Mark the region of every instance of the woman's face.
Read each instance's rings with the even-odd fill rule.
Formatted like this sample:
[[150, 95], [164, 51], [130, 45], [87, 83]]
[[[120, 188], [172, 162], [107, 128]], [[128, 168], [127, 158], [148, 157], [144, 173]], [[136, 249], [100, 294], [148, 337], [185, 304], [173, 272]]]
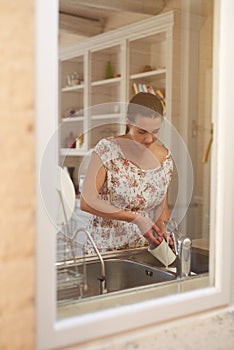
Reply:
[[162, 122], [161, 118], [157, 118], [153, 119], [149, 117], [145, 117], [141, 115], [137, 114], [135, 118], [134, 122], [129, 122], [129, 134], [133, 140], [143, 145], [148, 148], [155, 142], [158, 137], [158, 136]]

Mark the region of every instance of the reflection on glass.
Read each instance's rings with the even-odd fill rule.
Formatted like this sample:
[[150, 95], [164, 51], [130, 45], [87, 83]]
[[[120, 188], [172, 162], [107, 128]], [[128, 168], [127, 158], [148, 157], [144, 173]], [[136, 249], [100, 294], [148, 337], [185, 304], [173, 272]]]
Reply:
[[[156, 93], [165, 108], [165, 124], [160, 131], [159, 145], [164, 145], [172, 153], [174, 164], [173, 174], [168, 193], [168, 205], [170, 214], [161, 223], [168, 221], [170, 217], [176, 218], [181, 233], [192, 241], [192, 253], [190, 257], [192, 277], [208, 272], [209, 258], [210, 188], [210, 153], [212, 149], [211, 104], [212, 89], [213, 2], [201, 1], [199, 8], [194, 8], [189, 12], [180, 7], [180, 1], [176, 10], [167, 5], [160, 14], [141, 23], [141, 27], [149, 28], [144, 36], [138, 26], [139, 14], [132, 32], [123, 31], [120, 38], [117, 29], [124, 26], [120, 17], [116, 15], [116, 29], [109, 32], [108, 21], [105, 31], [110, 33], [97, 43], [94, 38], [83, 38], [77, 45], [78, 37], [61, 31], [60, 42], [60, 106], [59, 127], [57, 134], [60, 143], [59, 152], [60, 158], [59, 163], [69, 174], [76, 194], [75, 208], [72, 216], [57, 235], [57, 260], [56, 265], [59, 277], [65, 271], [66, 284], [56, 292], [59, 307], [82, 300], [107, 298], [105, 294], [100, 294], [100, 282], [105, 279], [108, 294], [125, 293], [133, 288], [143, 289], [150, 285], [159, 286], [163, 283], [171, 281], [175, 282], [178, 276], [178, 249], [179, 239], [173, 238], [174, 230], [164, 233], [170, 238], [169, 245], [177, 256], [172, 264], [163, 264], [148, 252], [148, 245], [153, 243], [158, 244], [152, 237], [142, 245], [135, 246], [128, 241], [120, 250], [118, 241], [108, 243], [105, 238], [100, 244], [100, 233], [92, 236], [105, 262], [105, 276], [101, 273], [100, 264], [85, 232], [80, 232], [75, 241], [68, 245], [64, 239], [63, 232], [67, 227], [74, 233], [81, 228], [87, 228], [92, 214], [80, 209], [80, 196], [92, 152], [100, 140], [111, 136], [116, 137], [125, 133], [127, 110], [127, 103], [138, 91]], [[106, 68], [109, 61], [111, 65], [112, 76], [106, 79]], [[183, 142], [189, 154], [181, 152]], [[139, 151], [132, 163], [139, 163]], [[174, 129], [182, 140], [178, 144]], [[163, 19], [165, 26], [156, 28]], [[145, 130], [145, 125], [137, 125], [141, 130]], [[130, 151], [129, 146], [121, 146]], [[103, 250], [103, 241], [107, 247]], [[160, 231], [165, 230], [160, 226]], [[169, 131], [168, 125], [172, 126]]]

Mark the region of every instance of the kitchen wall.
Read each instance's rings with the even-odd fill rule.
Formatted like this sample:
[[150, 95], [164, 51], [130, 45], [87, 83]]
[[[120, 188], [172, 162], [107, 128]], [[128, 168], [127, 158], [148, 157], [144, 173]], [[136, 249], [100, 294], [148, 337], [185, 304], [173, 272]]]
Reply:
[[[34, 25], [34, 0], [23, 0], [19, 2], [6, 0], [0, 0], [0, 79], [1, 83], [0, 96], [0, 103], [1, 109], [0, 118], [1, 126], [0, 130], [1, 160], [0, 183], [0, 288], [0, 350], [15, 350], [19, 349], [30, 350], [35, 349], [35, 339], [36, 335], [35, 322], [35, 212], [35, 147], [34, 124], [35, 120], [34, 81], [35, 58]], [[155, 332], [160, 340], [161, 348], [168, 349], [167, 345], [171, 340], [176, 345], [180, 344], [180, 338], [174, 339], [180, 333], [175, 330], [180, 325], [179, 321], [172, 323], [172, 330], [161, 332], [159, 325], [152, 325], [151, 329], [139, 331], [116, 338], [107, 342], [103, 340], [91, 343], [89, 349], [107, 349], [110, 344], [112, 349], [149, 349], [146, 344], [156, 344], [157, 338], [150, 342], [146, 332]], [[223, 331], [223, 335], [227, 337], [222, 349], [227, 349], [226, 345], [232, 340], [230, 333], [225, 332], [226, 324], [233, 325], [230, 316], [221, 316], [217, 315], [212, 318], [218, 328], [211, 328], [208, 321], [200, 321], [197, 326], [193, 327], [195, 319], [191, 318], [191, 328], [198, 330], [196, 340], [202, 339], [201, 331], [211, 334], [209, 349], [217, 349], [217, 340], [209, 331], [218, 329]], [[88, 349], [88, 345], [79, 347], [81, 349]], [[234, 260], [229, 262], [234, 266]], [[138, 338], [137, 343], [132, 339]], [[234, 293], [232, 302], [234, 306]], [[234, 275], [232, 279], [234, 285]]]

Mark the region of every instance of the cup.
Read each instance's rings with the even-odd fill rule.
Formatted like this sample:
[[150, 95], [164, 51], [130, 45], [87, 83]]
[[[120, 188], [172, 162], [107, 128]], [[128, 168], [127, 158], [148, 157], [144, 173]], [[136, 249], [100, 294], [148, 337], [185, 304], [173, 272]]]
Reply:
[[165, 239], [163, 239], [159, 246], [155, 247], [151, 247], [151, 246], [148, 247], [148, 251], [157, 259], [164, 265], [167, 266], [171, 265], [175, 260], [176, 259], [176, 255], [175, 254], [167, 243]]

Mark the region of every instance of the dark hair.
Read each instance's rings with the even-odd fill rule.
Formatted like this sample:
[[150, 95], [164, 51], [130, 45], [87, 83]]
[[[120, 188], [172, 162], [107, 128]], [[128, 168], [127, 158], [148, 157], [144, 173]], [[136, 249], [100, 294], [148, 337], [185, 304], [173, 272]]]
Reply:
[[[148, 117], [154, 119], [159, 117], [159, 118], [163, 119], [163, 113], [164, 115], [163, 107], [162, 103], [159, 97], [150, 93], [142, 92], [140, 92], [134, 96], [130, 101], [128, 105], [127, 114], [129, 121], [134, 121], [135, 116], [139, 114], [143, 116]], [[129, 130], [129, 127], [127, 125], [126, 130], [126, 134]]]

